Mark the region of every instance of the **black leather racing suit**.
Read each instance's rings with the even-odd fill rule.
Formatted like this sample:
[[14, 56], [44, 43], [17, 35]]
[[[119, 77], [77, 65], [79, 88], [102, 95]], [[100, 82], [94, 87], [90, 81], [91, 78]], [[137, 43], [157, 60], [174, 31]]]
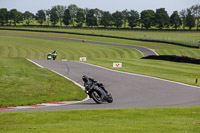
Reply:
[[86, 92], [91, 90], [89, 89], [93, 89], [94, 86], [94, 89], [99, 90], [100, 90], [100, 91], [102, 94], [102, 99], [104, 99], [104, 98], [107, 94], [108, 92], [104, 89], [106, 88], [102, 87], [101, 88], [96, 85], [94, 85], [96, 84], [94, 83], [99, 84], [97, 83], [96, 82], [98, 82], [93, 79], [89, 78], [87, 82], [84, 82], [85, 92], [88, 93]]

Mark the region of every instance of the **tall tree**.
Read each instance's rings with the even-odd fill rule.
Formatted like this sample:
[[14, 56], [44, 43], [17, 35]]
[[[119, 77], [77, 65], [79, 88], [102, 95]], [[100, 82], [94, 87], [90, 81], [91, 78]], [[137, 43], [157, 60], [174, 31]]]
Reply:
[[41, 26], [46, 20], [46, 18], [45, 11], [43, 10], [38, 10], [38, 12], [36, 14], [36, 19]]
[[77, 15], [78, 9], [78, 7], [74, 4], [72, 4], [68, 6], [68, 8], [70, 12], [71, 20], [71, 25], [72, 23], [74, 27], [75, 23], [75, 19]]
[[103, 11], [97, 8], [95, 8], [94, 11], [94, 15], [97, 19], [97, 26], [101, 25], [100, 24], [101, 19], [102, 17]]
[[169, 25], [169, 17], [167, 11], [165, 11], [165, 8], [159, 8], [161, 9], [157, 9], [156, 12], [155, 17], [156, 23], [158, 28], [161, 29], [165, 27], [168, 27]]
[[53, 26], [54, 26], [58, 23], [59, 19], [57, 12], [57, 10], [54, 6], [51, 10], [50, 15], [50, 20]]
[[86, 22], [87, 26], [93, 26], [91, 27], [96, 26], [97, 26], [97, 18], [95, 16], [95, 10], [94, 9], [90, 9], [87, 14], [86, 17]]
[[10, 18], [12, 22], [13, 20], [13, 22], [16, 27], [16, 24], [22, 21], [23, 21], [23, 17], [21, 12], [17, 11], [16, 9], [11, 9], [13, 10], [10, 10], [9, 14], [9, 18]]
[[137, 11], [131, 10], [132, 11], [128, 12], [128, 22], [130, 27], [132, 28], [137, 26], [139, 22], [139, 13]]
[[141, 13], [141, 21], [142, 27], [145, 27], [147, 29], [152, 28], [150, 27], [155, 25], [155, 12], [152, 10], [143, 10]]
[[196, 28], [198, 31], [200, 24], [199, 26], [200, 20], [200, 5], [196, 4], [197, 5], [193, 5], [190, 9], [192, 13], [195, 17], [197, 24], [196, 23]]
[[170, 25], [174, 27], [176, 29], [182, 25], [182, 23], [177, 11], [174, 11], [172, 15], [170, 17]]
[[76, 22], [78, 27], [82, 27], [82, 26], [85, 21], [85, 19], [84, 10], [80, 8], [79, 7], [76, 18]]
[[8, 12], [6, 8], [1, 8], [0, 11], [0, 23], [2, 26], [7, 23], [8, 23]]
[[124, 28], [126, 28], [126, 26], [129, 16], [129, 11], [126, 9], [122, 11], [122, 16], [123, 20]]
[[186, 19], [187, 11], [188, 10], [184, 9], [180, 11], [180, 17], [182, 22], [183, 30], [185, 29], [186, 23]]
[[102, 25], [106, 28], [106, 27], [111, 25], [112, 21], [112, 16], [110, 12], [109, 11], [105, 11], [104, 13], [103, 11], [102, 17], [100, 23]]
[[64, 13], [63, 22], [67, 27], [70, 23], [71, 19], [71, 18], [69, 9], [66, 9]]
[[28, 11], [26, 11], [23, 15], [24, 20], [26, 24], [27, 25], [31, 25], [29, 24], [33, 21], [34, 17], [34, 14]]
[[47, 10], [45, 10], [46, 17], [46, 21], [48, 26], [50, 25], [50, 18], [51, 10], [49, 9]]
[[66, 6], [58, 5], [56, 6], [52, 7], [56, 9], [56, 12], [59, 19], [60, 25], [61, 27], [62, 25], [63, 20], [65, 9], [66, 11]]
[[118, 27], [117, 28], [121, 27], [123, 23], [122, 20], [122, 13], [118, 11], [117, 11], [112, 14], [112, 15], [114, 26]]
[[84, 15], [86, 18], [86, 16], [89, 11], [89, 10], [90, 9], [86, 8], [82, 10], [84, 10]]
[[194, 26], [195, 28], [195, 17], [196, 16], [192, 15], [192, 13], [190, 9], [187, 9], [186, 22], [186, 26], [189, 27], [190, 31]]

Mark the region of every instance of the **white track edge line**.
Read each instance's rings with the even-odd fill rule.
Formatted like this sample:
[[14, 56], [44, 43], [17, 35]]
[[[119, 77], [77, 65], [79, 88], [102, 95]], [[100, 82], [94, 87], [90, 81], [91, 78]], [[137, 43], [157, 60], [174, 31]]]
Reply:
[[153, 49], [147, 48], [148, 49], [152, 51], [158, 56], [160, 55]]
[[186, 86], [200, 89], [200, 87], [187, 84], [175, 81], [167, 80], [168, 79], [163, 79], [155, 77], [144, 75], [140, 74], [136, 74], [127, 72], [120, 71], [111, 69], [96, 65], [83, 62], [75, 61], [73, 62], [76, 62], [81, 63], [93, 66], [107, 70], [120, 73], [126, 74], [130, 75], [143, 77], [155, 79], [168, 82], [174, 83]]
[[33, 61], [29, 59], [27, 59], [27, 60], [40, 67], [40, 68], [44, 68], [44, 67]]
[[[76, 85], [83, 89], [84, 91], [84, 87], [71, 79], [53, 70], [51, 70], [51, 71], [56, 73], [61, 76], [71, 81]], [[81, 101], [77, 101], [76, 103], [85, 101], [89, 99], [89, 97], [88, 95], [86, 99], [85, 97], [85, 99]]]
[[[90, 99], [88, 95], [86, 98], [81, 101], [58, 101], [61, 102], [67, 102], [67, 104], [60, 104], [56, 106], [66, 105], [78, 103], [86, 101]], [[51, 71], [69, 80], [74, 83], [74, 84], [78, 86], [84, 90], [84, 87], [73, 80], [57, 72], [53, 70], [48, 69]], [[38, 66], [42, 68], [44, 68], [44, 67], [33, 61], [29, 59], [26, 59], [29, 61]], [[53, 107], [53, 104], [43, 103], [41, 104], [35, 104], [38, 105], [47, 105], [51, 106], [52, 105]], [[17, 108], [15, 109], [21, 108], [25, 108], [27, 107], [19, 106], [17, 107], [11, 107], [13, 108]], [[39, 108], [41, 107], [36, 107]], [[31, 106], [30, 108], [32, 108]]]

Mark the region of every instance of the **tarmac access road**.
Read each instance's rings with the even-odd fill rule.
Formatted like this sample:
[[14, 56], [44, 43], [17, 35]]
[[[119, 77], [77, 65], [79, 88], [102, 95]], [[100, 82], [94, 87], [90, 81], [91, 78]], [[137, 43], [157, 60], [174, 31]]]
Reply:
[[156, 107], [179, 106], [200, 106], [200, 88], [198, 87], [188, 85], [180, 83], [165, 80], [152, 77], [134, 74], [116, 71], [97, 66], [79, 62], [67, 61], [56, 61], [38, 60], [32, 59], [31, 61], [38, 64], [43, 67], [49, 69], [69, 78], [81, 85], [83, 85], [83, 81], [81, 79], [82, 75], [86, 74], [94, 78], [98, 81], [103, 83], [108, 91], [112, 94], [114, 100], [113, 103], [109, 103], [97, 104], [91, 99], [78, 103], [65, 105], [44, 107], [38, 108], [13, 109], [5, 110], [0, 110], [0, 112], [9, 112], [24, 111], [43, 110], [41, 111], [48, 110], [69, 110], [92, 109], [108, 109], [131, 108], [141, 108]]

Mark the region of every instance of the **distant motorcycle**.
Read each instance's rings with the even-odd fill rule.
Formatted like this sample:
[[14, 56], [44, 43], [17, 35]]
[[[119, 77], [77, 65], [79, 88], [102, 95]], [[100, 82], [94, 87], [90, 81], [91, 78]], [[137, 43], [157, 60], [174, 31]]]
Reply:
[[93, 99], [97, 104], [100, 104], [106, 101], [106, 102], [110, 103], [114, 102], [113, 101], [112, 95], [108, 93], [105, 89], [103, 84], [102, 83], [98, 83], [98, 82], [91, 78], [88, 78], [88, 77], [84, 75], [82, 78], [84, 82], [85, 92], [85, 93], [89, 95], [89, 97]]
[[50, 52], [47, 56], [47, 60], [51, 60], [52, 56]]

